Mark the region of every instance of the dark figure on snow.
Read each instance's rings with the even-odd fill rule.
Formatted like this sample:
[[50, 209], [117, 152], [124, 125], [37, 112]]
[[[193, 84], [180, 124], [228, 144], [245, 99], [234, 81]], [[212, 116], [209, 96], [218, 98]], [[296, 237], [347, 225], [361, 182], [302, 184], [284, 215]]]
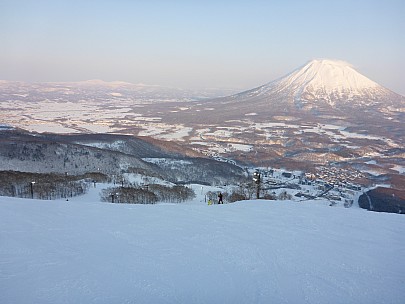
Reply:
[[221, 191], [218, 195], [218, 204], [223, 204], [223, 197]]

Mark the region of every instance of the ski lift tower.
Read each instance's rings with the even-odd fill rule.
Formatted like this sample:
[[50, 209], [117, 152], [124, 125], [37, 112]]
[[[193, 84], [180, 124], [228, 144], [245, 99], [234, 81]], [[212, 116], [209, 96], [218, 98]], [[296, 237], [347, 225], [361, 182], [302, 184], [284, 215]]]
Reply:
[[255, 182], [256, 186], [256, 195], [257, 199], [259, 199], [261, 179], [261, 175], [259, 171], [255, 171], [253, 174], [253, 181]]

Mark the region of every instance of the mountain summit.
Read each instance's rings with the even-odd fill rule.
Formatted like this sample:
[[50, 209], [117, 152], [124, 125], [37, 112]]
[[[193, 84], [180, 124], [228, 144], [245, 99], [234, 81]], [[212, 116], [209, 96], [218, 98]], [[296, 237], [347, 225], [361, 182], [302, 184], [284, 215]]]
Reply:
[[278, 85], [283, 89], [295, 91], [299, 90], [299, 92], [316, 95], [340, 95], [344, 94], [361, 95], [370, 90], [374, 90], [380, 87], [379, 85], [354, 70], [352, 66], [347, 63], [342, 61], [322, 60], [314, 60], [301, 67], [279, 81]]
[[[345, 117], [352, 122], [357, 122], [366, 118], [374, 121], [383, 119], [392, 120], [401, 119], [405, 109], [405, 97], [395, 93], [373, 81], [356, 71], [349, 63], [338, 60], [319, 59], [310, 61], [285, 76], [258, 87], [229, 96], [196, 103], [193, 111], [204, 111], [208, 108], [218, 110], [202, 116], [197, 113], [190, 113], [190, 121], [214, 122], [246, 118], [266, 121], [270, 118], [286, 116], [305, 120], [312, 119], [317, 122], [322, 118], [334, 117], [338, 119]], [[180, 116], [185, 117], [187, 113], [182, 112]]]
[[348, 103], [354, 103], [358, 105], [368, 105], [377, 103], [383, 100], [391, 100], [396, 97], [401, 97], [364, 76], [358, 72], [349, 64], [343, 61], [323, 59], [321, 60], [313, 60], [284, 77], [249, 91], [239, 94], [240, 97], [245, 95], [254, 96], [284, 97], [292, 101], [298, 106], [308, 102], [325, 102], [333, 107]]
[[356, 71], [349, 63], [337, 60], [320, 59], [311, 61], [283, 77], [256, 88], [223, 98], [216, 99], [213, 103], [220, 104], [224, 112], [228, 112], [234, 116], [238, 113], [251, 111], [253, 106], [262, 115], [270, 115], [278, 113], [303, 112], [313, 114], [317, 116], [321, 113], [328, 114], [332, 112], [349, 112], [353, 109], [372, 109], [378, 112], [388, 108], [393, 110], [403, 108], [405, 101], [404, 97], [389, 90]]

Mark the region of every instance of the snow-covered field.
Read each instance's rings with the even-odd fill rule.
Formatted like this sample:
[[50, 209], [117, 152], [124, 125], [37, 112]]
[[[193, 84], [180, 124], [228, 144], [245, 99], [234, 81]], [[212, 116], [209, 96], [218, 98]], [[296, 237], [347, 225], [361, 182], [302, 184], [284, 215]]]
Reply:
[[198, 195], [195, 200], [183, 204], [123, 205], [98, 202], [98, 188], [92, 188], [90, 194], [67, 201], [43, 201], [0, 197], [0, 304], [29, 303], [273, 303], [405, 303], [405, 221], [403, 215], [368, 212], [357, 208], [329, 207], [326, 201], [289, 202], [256, 200], [222, 205], [206, 205], [203, 198], [207, 187], [193, 186]]

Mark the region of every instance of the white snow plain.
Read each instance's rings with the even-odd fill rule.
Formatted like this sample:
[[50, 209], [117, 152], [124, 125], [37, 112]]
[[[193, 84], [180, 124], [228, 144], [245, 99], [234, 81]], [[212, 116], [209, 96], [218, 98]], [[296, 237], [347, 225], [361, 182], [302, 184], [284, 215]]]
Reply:
[[203, 198], [208, 187], [194, 186], [198, 196], [194, 201], [181, 204], [131, 205], [98, 202], [98, 188], [92, 188], [90, 194], [68, 200], [45, 201], [0, 197], [0, 304], [49, 303], [233, 303], [404, 303], [405, 295], [405, 223], [403, 215], [370, 212], [357, 208], [329, 207], [327, 201], [312, 201], [302, 202], [254, 200], [221, 205], [206, 205]]

